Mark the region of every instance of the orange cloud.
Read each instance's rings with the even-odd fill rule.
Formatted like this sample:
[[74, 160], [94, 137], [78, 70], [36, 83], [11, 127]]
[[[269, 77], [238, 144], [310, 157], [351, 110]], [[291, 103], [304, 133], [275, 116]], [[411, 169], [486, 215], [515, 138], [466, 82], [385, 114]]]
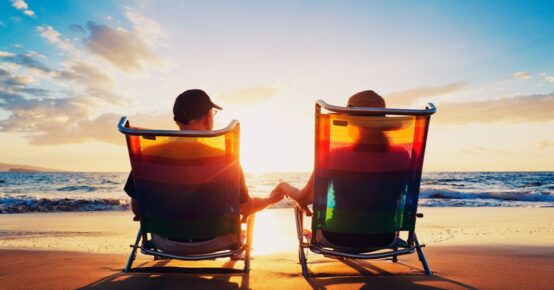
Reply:
[[225, 100], [227, 102], [237, 104], [248, 104], [260, 102], [267, 100], [275, 96], [280, 89], [274, 87], [258, 84], [251, 87], [245, 88], [229, 93], [224, 93], [220, 95], [221, 99]]
[[530, 79], [531, 77], [531, 75], [526, 71], [520, 71], [522, 72], [517, 72], [512, 74], [512, 77], [518, 79]]
[[523, 95], [498, 99], [455, 103], [451, 102], [443, 102], [437, 105], [437, 112], [433, 122], [454, 124], [477, 123], [506, 122], [542, 122], [554, 120], [554, 92], [547, 94]]
[[411, 89], [399, 92], [395, 92], [384, 95], [387, 104], [394, 104], [394, 106], [402, 106], [409, 105], [420, 99], [430, 97], [442, 96], [454, 93], [462, 90], [466, 88], [468, 84], [466, 81], [461, 81], [457, 82], [451, 83], [445, 85], [433, 87], [423, 87]]
[[144, 41], [137, 37], [134, 34], [122, 29], [116, 29], [89, 21], [86, 26], [90, 34], [88, 38], [84, 39], [84, 43], [91, 53], [104, 59], [124, 71], [128, 72], [143, 71], [148, 63], [156, 63], [157, 59], [148, 49]]

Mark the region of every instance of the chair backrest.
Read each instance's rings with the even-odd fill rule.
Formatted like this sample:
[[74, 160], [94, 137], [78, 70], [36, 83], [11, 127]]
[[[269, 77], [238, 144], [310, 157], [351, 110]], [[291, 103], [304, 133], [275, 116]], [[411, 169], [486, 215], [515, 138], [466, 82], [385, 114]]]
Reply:
[[426, 110], [410, 110], [375, 108], [348, 108], [329, 105], [322, 101], [317, 101], [315, 114], [316, 120], [314, 183], [314, 216], [312, 220], [312, 231], [323, 230], [339, 233], [358, 234], [373, 234], [388, 233], [403, 230], [414, 230], [422, 169], [427, 133], [430, 117], [436, 110], [431, 103]]
[[234, 120], [227, 128], [214, 131], [190, 131], [148, 130], [130, 127], [128, 122], [122, 117], [119, 128], [126, 136], [136, 194], [139, 205], [141, 226], [144, 231], [167, 237], [181, 239], [204, 239], [231, 233], [240, 233], [240, 175], [241, 171], [239, 161], [239, 124]]

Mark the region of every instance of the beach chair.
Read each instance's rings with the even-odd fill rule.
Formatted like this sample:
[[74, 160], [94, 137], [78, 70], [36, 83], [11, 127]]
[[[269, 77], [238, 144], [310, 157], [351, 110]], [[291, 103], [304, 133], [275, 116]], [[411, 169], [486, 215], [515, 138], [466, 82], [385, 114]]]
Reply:
[[[131, 127], [126, 117], [122, 117], [118, 126], [119, 131], [124, 134], [126, 138], [140, 215], [140, 226], [124, 272], [130, 271], [138, 249], [145, 255], [152, 255], [156, 259], [174, 259], [192, 261], [231, 257], [244, 257], [244, 273], [250, 270], [250, 254], [254, 216], [250, 216], [245, 223], [241, 223], [240, 204], [241, 171], [239, 161], [239, 123], [235, 119], [224, 129], [208, 131], [184, 130], [150, 130]], [[160, 249], [154, 241], [153, 237], [162, 237], [181, 242], [205, 241], [222, 235], [231, 236], [231, 242], [227, 248], [214, 250], [214, 252], [195, 254], [183, 254]], [[242, 230], [246, 226], [246, 235]]]
[[[416, 218], [423, 217], [417, 210], [419, 192], [426, 141], [430, 117], [436, 110], [433, 104], [428, 104], [425, 110], [348, 107], [332, 106], [318, 99], [315, 109], [315, 150], [313, 215], [311, 221], [311, 230], [304, 228], [304, 213], [310, 215], [309, 209], [297, 206], [295, 212], [299, 245], [299, 258], [304, 277], [310, 276], [306, 255], [309, 251], [329, 257], [340, 259], [371, 259], [392, 258], [393, 262], [397, 262], [399, 256], [416, 252], [427, 276], [432, 274], [427, 263], [415, 231]], [[407, 238], [400, 238], [407, 233]]]

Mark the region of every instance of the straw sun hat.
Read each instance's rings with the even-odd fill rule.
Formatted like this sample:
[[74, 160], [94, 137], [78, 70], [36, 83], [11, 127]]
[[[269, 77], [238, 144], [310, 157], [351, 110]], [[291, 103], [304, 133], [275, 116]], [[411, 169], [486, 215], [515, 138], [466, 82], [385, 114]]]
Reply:
[[[377, 129], [388, 131], [397, 130], [401, 129], [409, 124], [408, 120], [412, 118], [407, 119], [406, 117], [387, 117], [383, 115], [377, 115], [376, 117], [381, 119], [377, 125], [374, 118], [367, 118], [362, 116], [350, 115], [348, 116], [344, 116], [346, 120], [353, 125], [367, 127], [373, 127]], [[348, 100], [347, 107], [363, 107], [386, 108], [386, 104], [384, 98], [372, 90], [365, 90], [352, 95]]]

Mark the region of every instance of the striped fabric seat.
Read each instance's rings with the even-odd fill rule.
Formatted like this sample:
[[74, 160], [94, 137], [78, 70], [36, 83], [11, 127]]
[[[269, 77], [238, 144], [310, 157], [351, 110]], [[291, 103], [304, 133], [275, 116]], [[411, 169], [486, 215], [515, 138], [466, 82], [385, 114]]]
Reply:
[[244, 256], [244, 274], [250, 271], [250, 258], [254, 220], [254, 214], [245, 218], [246, 231], [243, 235], [240, 211], [241, 188], [243, 180], [239, 156], [240, 123], [234, 119], [223, 129], [205, 131], [189, 130], [152, 130], [132, 127], [124, 115], [119, 121], [118, 129], [126, 138], [132, 170], [135, 198], [138, 202], [140, 226], [127, 263], [123, 271], [127, 273], [131, 270], [139, 248], [141, 254], [152, 255], [156, 259], [160, 258], [192, 261]]
[[[358, 107], [343, 107], [331, 105], [319, 99], [315, 107], [315, 149], [313, 178], [314, 188], [313, 215], [311, 221], [311, 232], [304, 227], [304, 213], [309, 211], [300, 206], [295, 207], [295, 217], [299, 247], [299, 260], [304, 277], [309, 277], [310, 273], [308, 266], [307, 251], [335, 258], [345, 259], [375, 259], [392, 258], [392, 262], [398, 262], [398, 256], [416, 252], [426, 274], [431, 276], [431, 272], [415, 232], [416, 218], [424, 216], [417, 213], [418, 199], [427, 134], [430, 118], [437, 110], [430, 102], [424, 110]], [[408, 234], [405, 242], [401, 234]]]
[[414, 229], [426, 133], [429, 116], [354, 116], [337, 113], [319, 114], [316, 131], [316, 155], [314, 175], [314, 220], [312, 225], [314, 232], [319, 230], [350, 234], [379, 234]]
[[127, 135], [130, 157], [136, 192], [136, 197], [139, 203], [141, 216], [141, 226], [144, 231], [175, 239], [207, 239], [226, 234], [240, 232], [240, 177], [238, 128], [216, 137], [193, 137], [139, 136]]

